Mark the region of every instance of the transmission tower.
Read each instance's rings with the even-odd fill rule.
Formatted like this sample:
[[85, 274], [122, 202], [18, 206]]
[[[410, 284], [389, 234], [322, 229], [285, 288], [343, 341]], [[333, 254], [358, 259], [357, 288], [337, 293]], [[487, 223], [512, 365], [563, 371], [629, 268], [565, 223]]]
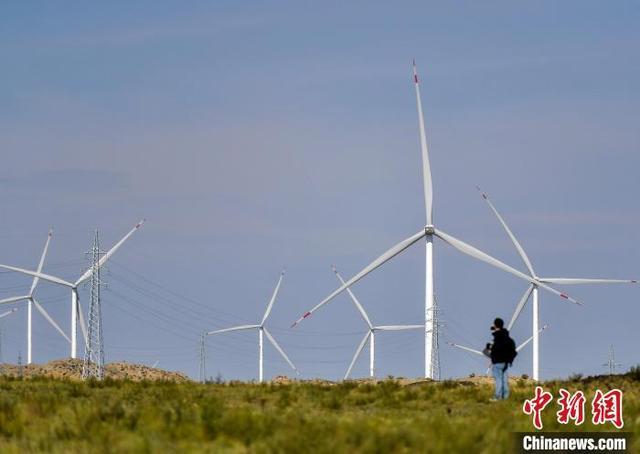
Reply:
[[432, 360], [430, 367], [431, 372], [431, 376], [433, 380], [440, 380], [440, 369], [439, 346], [439, 338], [438, 303], [438, 299], [434, 293], [433, 310], [431, 315], [433, 320], [433, 331], [432, 354], [431, 356]]
[[205, 340], [206, 332], [202, 332], [200, 340], [199, 365], [199, 381], [204, 384], [206, 380], [206, 363], [205, 344]]
[[616, 363], [615, 360], [615, 355], [613, 345], [610, 345], [609, 354], [607, 363], [603, 364], [604, 367], [608, 367], [609, 371], [609, 375], [612, 375], [616, 373], [616, 368], [622, 366], [622, 364]]
[[101, 280], [101, 268], [99, 265], [100, 257], [105, 254], [100, 248], [99, 237], [99, 233], [96, 228], [94, 239], [93, 247], [87, 254], [91, 261], [92, 271], [90, 285], [90, 300], [88, 320], [87, 344], [85, 350], [82, 374], [82, 379], [93, 378], [100, 380], [104, 378], [104, 362], [103, 335], [101, 313], [101, 288], [103, 284]]

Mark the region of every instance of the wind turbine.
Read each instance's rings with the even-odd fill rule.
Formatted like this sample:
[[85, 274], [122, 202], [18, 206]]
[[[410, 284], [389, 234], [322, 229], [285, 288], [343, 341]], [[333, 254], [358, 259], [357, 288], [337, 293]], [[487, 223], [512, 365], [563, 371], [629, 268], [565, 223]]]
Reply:
[[[425, 325], [388, 325], [374, 326], [363, 307], [350, 288], [346, 289], [353, 303], [356, 307], [368, 327], [368, 330], [355, 353], [355, 354], [344, 377], [344, 380], [348, 379], [354, 365], [365, 346], [369, 341], [370, 351], [370, 360], [369, 371], [371, 379], [375, 377], [375, 331], [395, 331], [408, 330], [423, 329]], [[332, 269], [341, 284], [345, 283], [343, 278], [333, 265]]]
[[538, 277], [534, 270], [531, 262], [523, 248], [505, 221], [487, 195], [478, 187], [480, 193], [501, 224], [517, 251], [529, 272], [532, 279], [531, 283], [527, 288], [521, 298], [507, 327], [510, 330], [524, 308], [530, 297], [532, 297], [532, 304], [533, 320], [532, 324], [533, 346], [533, 365], [532, 376], [535, 381], [539, 381], [539, 303], [538, 288], [542, 287], [541, 283], [550, 284], [566, 285], [581, 284], [608, 284], [637, 283], [637, 280], [606, 279], [574, 278], [542, 278]]
[[413, 77], [417, 103], [419, 134], [422, 158], [423, 183], [426, 218], [426, 225], [413, 235], [393, 246], [347, 281], [310, 310], [304, 313], [292, 326], [296, 325], [348, 288], [379, 267], [411, 246], [424, 238], [425, 242], [425, 323], [424, 327], [425, 341], [425, 378], [433, 378], [434, 316], [433, 312], [434, 302], [434, 283], [433, 246], [434, 236], [463, 253], [514, 275], [527, 282], [548, 290], [577, 304], [577, 301], [539, 281], [534, 277], [525, 274], [470, 245], [436, 228], [433, 221], [433, 192], [431, 172], [420, 92], [420, 86], [415, 63], [413, 62]]
[[[452, 347], [460, 349], [482, 356], [486, 358], [487, 357], [482, 351], [468, 347], [466, 346], [451, 342], [446, 343]], [[532, 335], [518, 346], [516, 347], [516, 351], [518, 352], [532, 341], [534, 337]], [[542, 333], [549, 326], [545, 324], [539, 329], [538, 334]], [[488, 368], [487, 374], [489, 370]]]
[[3, 318], [9, 315], [10, 315], [18, 310], [17, 308], [12, 308], [12, 309], [1, 314], [0, 313], [0, 318]]
[[[80, 305], [78, 291], [78, 286], [91, 277], [94, 269], [91, 265], [80, 278], [74, 284], [58, 277], [43, 273], [39, 270], [34, 272], [29, 270], [7, 265], [0, 264], [0, 268], [10, 270], [35, 277], [52, 283], [65, 286], [71, 289], [71, 358], [77, 358], [77, 320], [79, 320], [86, 347], [87, 337], [87, 329], [83, 314]], [[117, 243], [106, 253], [98, 261], [97, 268], [100, 268], [134, 232], [141, 227], [144, 222], [144, 219], [139, 222]]]
[[[32, 364], [32, 305], [35, 305], [36, 308], [55, 329], [69, 342], [72, 342], [60, 327], [40, 304], [34, 297], [34, 292], [37, 286], [40, 277], [34, 276], [28, 295], [11, 297], [0, 300], [0, 304], [8, 304], [26, 300], [28, 302], [27, 311], [27, 364]], [[52, 235], [52, 230], [50, 230], [37, 268], [37, 273], [41, 273]]]
[[252, 325], [244, 325], [206, 332], [206, 335], [211, 335], [229, 332], [254, 329], [257, 329], [259, 334], [259, 382], [263, 383], [264, 369], [263, 352], [264, 348], [263, 341], [263, 333], [298, 376], [299, 372], [284, 351], [264, 325], [269, 316], [275, 301], [284, 276], [284, 271], [282, 271], [279, 278], [276, 286], [260, 323]]

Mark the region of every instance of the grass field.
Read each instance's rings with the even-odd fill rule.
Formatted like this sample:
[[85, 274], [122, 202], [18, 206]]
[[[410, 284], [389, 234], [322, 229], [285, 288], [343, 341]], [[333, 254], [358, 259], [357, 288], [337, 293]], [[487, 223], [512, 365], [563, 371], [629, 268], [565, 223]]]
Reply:
[[[491, 387], [463, 381], [449, 381], [408, 385], [392, 380], [370, 383], [347, 382], [336, 384], [321, 383], [259, 384], [240, 383], [214, 384], [114, 381], [88, 382], [48, 379], [21, 380], [0, 377], [0, 452], [222, 452], [420, 452], [477, 453], [514, 452], [513, 431], [532, 431], [531, 419], [521, 411], [523, 400], [532, 396], [533, 384], [522, 381], [514, 385], [511, 400], [504, 402], [490, 403]], [[640, 428], [640, 370], [634, 372], [624, 375], [544, 383], [545, 388], [557, 396], [559, 387], [584, 391], [589, 402], [597, 387], [603, 391], [616, 386], [624, 391], [624, 431], [638, 432]], [[545, 431], [576, 430], [576, 426], [561, 427], [555, 420], [556, 407], [554, 402], [544, 412]], [[594, 426], [588, 421], [578, 430], [607, 431], [616, 430], [610, 425]], [[640, 437], [634, 437], [632, 452], [640, 452]]]

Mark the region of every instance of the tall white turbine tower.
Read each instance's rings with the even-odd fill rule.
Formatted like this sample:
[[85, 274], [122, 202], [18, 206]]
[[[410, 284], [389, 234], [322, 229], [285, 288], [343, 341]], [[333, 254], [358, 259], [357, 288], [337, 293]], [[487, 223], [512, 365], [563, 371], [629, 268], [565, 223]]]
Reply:
[[[36, 308], [43, 316], [68, 342], [72, 342], [69, 338], [55, 321], [34, 297], [34, 293], [39, 281], [38, 277], [34, 275], [28, 295], [12, 297], [0, 300], [0, 304], [8, 304], [26, 300], [28, 302], [27, 309], [27, 364], [32, 364], [32, 349], [33, 345], [32, 334], [32, 306], [35, 306]], [[52, 236], [52, 230], [50, 230], [37, 268], [39, 274], [42, 270]]]
[[[339, 294], [379, 267], [411, 246], [424, 238], [426, 242], [425, 285], [425, 378], [433, 378], [434, 374], [433, 352], [434, 336], [434, 288], [433, 241], [435, 236], [463, 253], [514, 275], [527, 282], [548, 290], [558, 295], [567, 296], [534, 278], [517, 270], [472, 246], [436, 228], [433, 222], [433, 193], [431, 172], [420, 93], [419, 79], [414, 61], [413, 68], [413, 78], [416, 95], [419, 123], [419, 131], [423, 169], [423, 183], [426, 214], [426, 225], [413, 235], [393, 246], [350, 279], [310, 310], [304, 313], [292, 326], [296, 325]], [[572, 302], [577, 303], [574, 299], [566, 297]]]
[[[374, 326], [364, 308], [349, 287], [347, 291], [353, 303], [356, 307], [368, 327], [368, 331], [362, 340], [356, 352], [344, 377], [345, 380], [348, 379], [354, 365], [366, 344], [368, 341], [370, 348], [370, 359], [369, 374], [371, 378], [375, 378], [375, 333], [378, 331], [393, 331], [414, 330], [423, 329], [425, 325], [384, 325]], [[345, 281], [333, 265], [332, 269], [341, 284], [345, 284]]]
[[[510, 331], [514, 324], [530, 297], [532, 297], [532, 321], [533, 353], [532, 378], [538, 382], [540, 375], [539, 322], [540, 317], [538, 289], [541, 283], [564, 285], [583, 284], [622, 284], [637, 283], [637, 280], [605, 279], [575, 278], [539, 278], [535, 272], [531, 262], [523, 248], [505, 221], [487, 195], [478, 188], [481, 193], [482, 197], [486, 202], [497, 218], [512, 242], [526, 267], [530, 273], [530, 277], [538, 282], [533, 282], [526, 290], [517, 306], [513, 315], [507, 327]], [[566, 298], [566, 295], [562, 294], [560, 295]]]
[[[88, 333], [87, 328], [80, 305], [78, 294], [78, 287], [84, 282], [91, 277], [94, 269], [94, 266], [89, 267], [81, 277], [74, 283], [69, 282], [63, 279], [37, 271], [32, 271], [12, 266], [0, 264], [0, 268], [11, 270], [38, 278], [56, 284], [65, 286], [71, 289], [71, 358], [77, 358], [77, 321], [79, 320], [86, 347]], [[97, 267], [102, 267], [124, 242], [140, 228], [144, 222], [144, 218], [132, 228], [125, 236], [100, 258]]]
[[229, 332], [254, 329], [257, 329], [259, 334], [259, 342], [258, 346], [259, 350], [259, 382], [262, 383], [264, 378], [264, 366], [263, 353], [264, 349], [263, 336], [265, 334], [267, 338], [281, 355], [298, 376], [299, 372], [284, 351], [264, 325], [269, 316], [275, 301], [284, 276], [284, 270], [280, 275], [280, 276], [271, 298], [267, 306], [266, 310], [260, 323], [253, 325], [244, 325], [206, 332], [207, 335], [211, 335]]

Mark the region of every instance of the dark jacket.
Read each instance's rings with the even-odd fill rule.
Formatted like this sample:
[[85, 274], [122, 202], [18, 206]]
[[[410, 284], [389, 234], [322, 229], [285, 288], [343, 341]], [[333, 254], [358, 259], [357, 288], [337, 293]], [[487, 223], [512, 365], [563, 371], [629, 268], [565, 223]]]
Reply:
[[500, 363], [510, 362], [513, 349], [513, 341], [510, 339], [508, 330], [504, 328], [493, 331], [492, 335], [494, 339], [491, 349], [491, 360], [493, 364]]

